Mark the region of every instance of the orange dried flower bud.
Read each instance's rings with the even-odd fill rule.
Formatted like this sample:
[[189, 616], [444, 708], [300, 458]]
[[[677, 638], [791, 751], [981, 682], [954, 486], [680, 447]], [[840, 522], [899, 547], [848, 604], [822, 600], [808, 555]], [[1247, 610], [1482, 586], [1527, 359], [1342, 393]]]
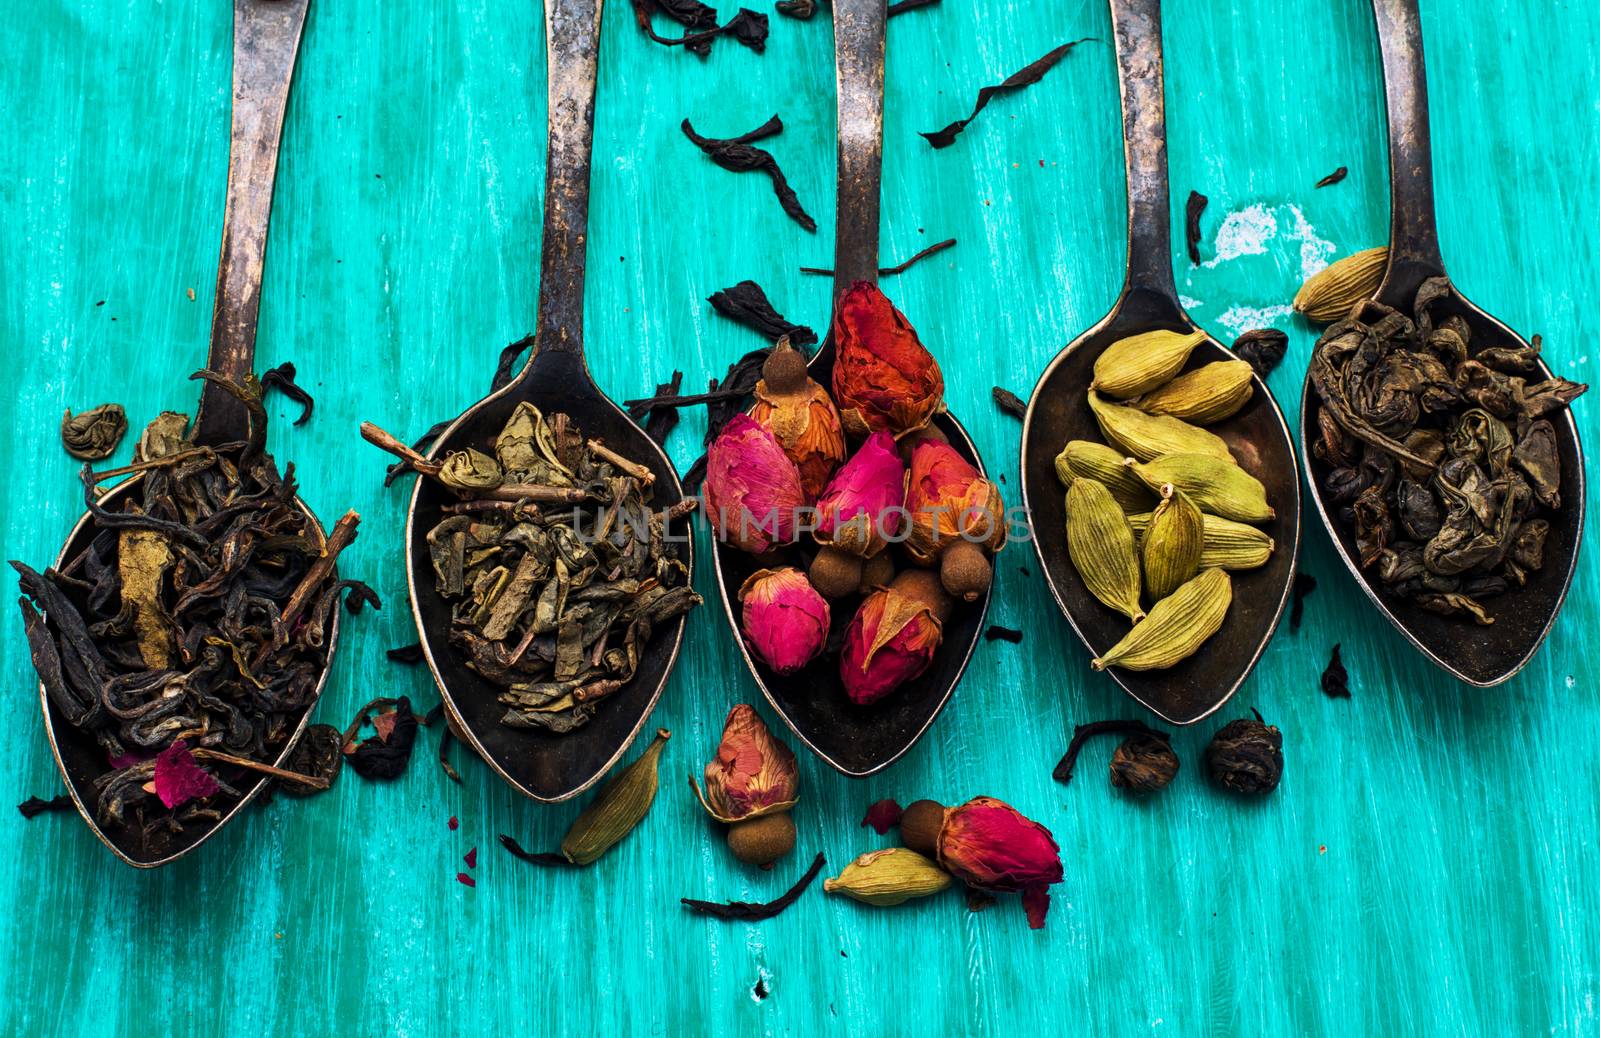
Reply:
[[730, 824], [791, 809], [797, 801], [798, 773], [795, 756], [791, 750], [773, 737], [767, 726], [753, 708], [745, 704], [739, 704], [730, 709], [716, 756], [705, 768], [705, 793], [691, 777], [691, 784], [706, 811], [719, 821]]
[[987, 479], [950, 444], [929, 440], [918, 443], [913, 452], [907, 484], [906, 506], [911, 516], [906, 548], [918, 562], [931, 565], [948, 546], [963, 538], [993, 552], [1002, 548], [1007, 534], [1004, 507], [997, 485]]
[[876, 286], [869, 282], [856, 282], [839, 298], [831, 331], [838, 353], [833, 374], [833, 393], [846, 430], [858, 437], [885, 428], [897, 436], [926, 425], [932, 416], [943, 409], [944, 381], [938, 363], [920, 341], [911, 325]]

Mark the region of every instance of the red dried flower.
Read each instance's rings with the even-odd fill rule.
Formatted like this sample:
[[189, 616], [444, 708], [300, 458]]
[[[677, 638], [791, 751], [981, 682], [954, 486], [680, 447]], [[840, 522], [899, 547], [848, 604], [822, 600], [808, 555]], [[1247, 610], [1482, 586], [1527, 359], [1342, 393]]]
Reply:
[[824, 649], [830, 622], [830, 610], [827, 602], [810, 583], [805, 574], [793, 566], [775, 570], [761, 569], [752, 574], [739, 589], [738, 598], [742, 605], [741, 627], [747, 643], [754, 654], [780, 674], [791, 674], [801, 669]]
[[1031, 928], [1042, 928], [1049, 905], [1048, 885], [1062, 881], [1063, 873], [1058, 847], [1048, 829], [996, 798], [978, 797], [948, 811], [939, 834], [937, 851], [940, 864], [967, 884], [984, 890], [1021, 893]]
[[870, 805], [861, 823], [862, 827], [871, 826], [880, 836], [899, 824], [903, 811], [895, 799], [883, 799]]
[[1002, 548], [1006, 534], [1004, 507], [998, 488], [949, 444], [931, 439], [917, 443], [912, 455], [907, 483], [906, 506], [910, 513], [910, 526], [905, 547], [919, 563], [930, 564], [949, 546], [961, 539], [971, 540], [992, 552]]
[[840, 416], [826, 390], [806, 375], [804, 356], [790, 346], [785, 338], [777, 344], [754, 391], [755, 401], [749, 412], [752, 419], [769, 430], [799, 471], [807, 501], [814, 501], [846, 454], [846, 445]]
[[691, 775], [691, 784], [706, 811], [720, 822], [732, 823], [789, 810], [797, 802], [798, 774], [795, 756], [789, 748], [775, 739], [761, 717], [749, 705], [739, 704], [730, 709], [716, 757], [705, 767], [706, 790], [703, 794]]
[[220, 786], [215, 777], [199, 766], [183, 739], [173, 743], [156, 757], [153, 776], [153, 783], [156, 794], [167, 808], [174, 808], [193, 799], [209, 797], [219, 791]]
[[944, 382], [938, 363], [920, 342], [913, 327], [874, 284], [857, 281], [841, 297], [836, 308], [831, 332], [838, 351], [833, 376], [834, 397], [846, 430], [857, 436], [885, 428], [897, 436], [926, 425], [933, 415], [943, 409]]
[[864, 705], [877, 701], [926, 670], [942, 639], [942, 624], [927, 604], [891, 587], [872, 592], [862, 603], [848, 628], [840, 662], [840, 672], [847, 694], [853, 702]]
[[818, 501], [818, 526], [815, 537], [821, 543], [864, 558], [875, 556], [886, 546], [887, 538], [898, 533], [905, 516], [905, 468], [891, 435], [884, 430], [872, 434], [835, 475]]
[[775, 546], [787, 545], [795, 541], [797, 512], [807, 503], [798, 470], [771, 432], [744, 414], [733, 416], [709, 448], [703, 494], [706, 513], [713, 524], [713, 533], [721, 540], [753, 554], [761, 554]]
[[475, 868], [477, 860], [477, 848], [473, 847], [463, 858], [464, 862], [470, 868]]
[[470, 875], [464, 872], [458, 872], [456, 877], [459, 883], [469, 887], [476, 887], [475, 879]]

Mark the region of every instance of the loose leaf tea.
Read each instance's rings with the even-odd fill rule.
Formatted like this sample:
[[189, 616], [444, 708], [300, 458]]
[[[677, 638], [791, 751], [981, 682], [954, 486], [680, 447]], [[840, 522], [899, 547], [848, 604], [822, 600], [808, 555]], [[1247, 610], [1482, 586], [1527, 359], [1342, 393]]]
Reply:
[[[546, 416], [528, 402], [519, 403], [487, 454], [471, 448], [426, 466], [424, 472], [461, 498], [427, 534], [437, 593], [452, 606], [449, 642], [470, 669], [497, 688], [505, 725], [564, 734], [587, 724], [603, 700], [631, 682], [655, 628], [677, 618], [702, 601], [689, 585], [688, 570], [667, 543], [667, 523], [694, 506], [691, 498], [678, 514], [654, 510], [647, 503], [654, 477], [649, 469], [584, 436], [565, 413]], [[379, 440], [387, 436], [369, 424], [363, 431]]]
[[717, 313], [756, 331], [771, 342], [787, 337], [792, 345], [800, 347], [817, 343], [817, 334], [810, 328], [790, 322], [778, 313], [759, 284], [752, 280], [745, 280], [712, 294], [707, 300]]
[[1350, 698], [1348, 679], [1348, 673], [1342, 662], [1340, 644], [1335, 644], [1332, 650], [1330, 660], [1320, 679], [1322, 691], [1331, 698]]
[[311, 417], [315, 401], [310, 394], [296, 383], [296, 368], [292, 362], [284, 362], [276, 367], [264, 371], [261, 376], [261, 384], [264, 391], [275, 389], [281, 392], [302, 407], [301, 415], [292, 423], [297, 427], [304, 425]]
[[1258, 712], [1252, 711], [1255, 717], [1232, 721], [1218, 731], [1204, 752], [1209, 776], [1214, 783], [1229, 791], [1246, 795], [1268, 794], [1278, 786], [1283, 771], [1282, 736], [1276, 727], [1266, 725]]
[[1233, 341], [1231, 349], [1241, 359], [1248, 363], [1260, 378], [1264, 379], [1281, 363], [1286, 351], [1288, 338], [1286, 333], [1275, 329], [1252, 329], [1244, 332]]
[[1303, 614], [1304, 602], [1317, 587], [1317, 580], [1309, 574], [1302, 571], [1297, 573], [1293, 587], [1293, 600], [1291, 609], [1290, 624], [1291, 631], [1297, 631], [1300, 626]]
[[919, 133], [936, 149], [950, 146], [968, 124], [975, 119], [995, 96], [1020, 90], [1039, 81], [1048, 71], [1054, 67], [1074, 48], [1090, 38], [1084, 38], [1059, 46], [996, 85], [981, 87], [971, 114], [936, 131]]
[[1352, 536], [1358, 563], [1384, 592], [1436, 613], [1492, 625], [1491, 600], [1523, 586], [1543, 567], [1551, 516], [1562, 508], [1560, 466], [1553, 420], [1588, 386], [1557, 377], [1535, 381], [1540, 339], [1525, 348], [1475, 341], [1466, 320], [1449, 312], [1454, 289], [1443, 277], [1424, 281], [1408, 314], [1370, 302], [1326, 331], [1315, 347], [1309, 373], [1320, 403], [1313, 454], [1324, 466], [1318, 477], [1338, 525]]
[[1097, 736], [1108, 734], [1139, 736], [1161, 740], [1170, 740], [1168, 735], [1137, 720], [1106, 720], [1077, 725], [1067, 750], [1052, 772], [1052, 776], [1056, 781], [1066, 784], [1070, 782], [1077, 759], [1087, 741]]
[[1027, 404], [1009, 390], [997, 386], [992, 388], [992, 398], [1001, 411], [1013, 417], [1020, 419], [1026, 416]]
[[283, 793], [293, 796], [308, 796], [331, 787], [342, 769], [344, 740], [341, 732], [330, 724], [315, 724], [309, 726], [294, 750], [285, 761], [286, 770], [321, 780], [325, 785], [321, 787], [288, 779], [280, 780], [276, 788]]
[[1318, 189], [1336, 184], [1344, 180], [1348, 173], [1348, 168], [1342, 165], [1331, 173], [1320, 179], [1315, 186]]
[[1180, 767], [1180, 761], [1166, 736], [1133, 735], [1120, 744], [1114, 753], [1110, 765], [1110, 781], [1113, 786], [1137, 795], [1144, 795], [1164, 789], [1176, 775]]
[[414, 643], [409, 645], [386, 650], [386, 657], [391, 661], [408, 665], [418, 665], [423, 661], [424, 655], [421, 643]]
[[[389, 780], [397, 779], [408, 766], [417, 735], [418, 723], [408, 697], [403, 696], [398, 699], [377, 698], [362, 709], [343, 736], [343, 752], [351, 767], [363, 778]], [[356, 744], [355, 740], [362, 727], [370, 722], [377, 733]], [[374, 716], [373, 710], [383, 711]]]
[[1209, 200], [1206, 196], [1192, 189], [1186, 202], [1185, 213], [1185, 228], [1186, 246], [1191, 262], [1196, 265], [1201, 263], [1199, 244], [1201, 240], [1200, 220]]
[[[697, 0], [632, 0], [636, 24], [650, 40], [664, 46], [681, 46], [700, 57], [707, 56], [715, 38], [726, 35], [758, 53], [762, 52], [768, 35], [768, 18], [763, 14], [742, 8], [723, 26], [716, 25], [716, 11]], [[679, 38], [662, 37], [652, 27], [652, 17], [659, 12], [692, 31]]]
[[[347, 512], [324, 541], [296, 502], [292, 468], [283, 475], [264, 449], [267, 429], [260, 382], [252, 375], [237, 383], [211, 372], [199, 372], [243, 403], [248, 416], [248, 437], [241, 442], [202, 447], [186, 439], [187, 418], [169, 413], [154, 420], [141, 437], [134, 466], [96, 475], [85, 465], [81, 476], [92, 526], [81, 551], [42, 574], [14, 560], [24, 596], [20, 604], [30, 651], [50, 705], [63, 721], [97, 743], [107, 762], [88, 799], [100, 826], [128, 830], [145, 852], [160, 853], [191, 825], [211, 826], [240, 798], [251, 773], [286, 775], [274, 766], [319, 694], [335, 607], [348, 589], [352, 611], [377, 599], [364, 585], [336, 577], [335, 560], [356, 536], [357, 515]], [[141, 478], [111, 503], [99, 502], [101, 481], [136, 470]]]
[[[658, 445], [665, 446], [668, 437], [679, 422], [678, 408], [671, 406], [663, 406], [650, 409], [643, 426], [646, 432]], [[673, 396], [678, 394], [682, 386], [683, 372], [675, 370], [670, 381], [658, 384], [655, 393], [656, 397]]]
[[[945, 250], [957, 244], [957, 239], [952, 238], [937, 242], [924, 248], [900, 263], [891, 266], [878, 268], [879, 277], [899, 275], [921, 260]], [[828, 276], [832, 276], [834, 272], [831, 268], [801, 266], [800, 271], [806, 274]]]
[[815, 232], [816, 221], [806, 213], [774, 157], [769, 152], [752, 146], [749, 142], [779, 133], [782, 129], [781, 121], [775, 114], [767, 123], [753, 131], [735, 138], [723, 139], [708, 138], [696, 133], [688, 119], [682, 120], [681, 129], [688, 138], [719, 166], [733, 172], [764, 171], [771, 179], [774, 191], [784, 212], [808, 231]]
[[816, 878], [825, 863], [824, 855], [819, 852], [811, 865], [798, 881], [780, 897], [769, 902], [755, 903], [741, 901], [713, 902], [683, 897], [680, 902], [694, 913], [711, 916], [719, 919], [739, 921], [759, 921], [772, 918], [794, 903]]
[[70, 455], [85, 461], [103, 460], [113, 453], [127, 431], [128, 425], [124, 409], [120, 404], [109, 403], [73, 415], [70, 409], [64, 412], [60, 429], [63, 446]]
[[56, 812], [71, 812], [74, 808], [74, 803], [70, 795], [63, 794], [47, 800], [33, 795], [18, 805], [18, 809], [24, 818], [30, 820], [43, 813]]
[[524, 849], [516, 839], [506, 834], [501, 834], [497, 837], [502, 846], [514, 856], [525, 862], [548, 867], [571, 868], [578, 867], [563, 854], [551, 852], [531, 852]]
[[1000, 640], [1015, 644], [1020, 643], [1024, 636], [1021, 630], [1008, 628], [998, 625], [990, 625], [986, 630], [984, 636], [986, 641], [993, 641]]

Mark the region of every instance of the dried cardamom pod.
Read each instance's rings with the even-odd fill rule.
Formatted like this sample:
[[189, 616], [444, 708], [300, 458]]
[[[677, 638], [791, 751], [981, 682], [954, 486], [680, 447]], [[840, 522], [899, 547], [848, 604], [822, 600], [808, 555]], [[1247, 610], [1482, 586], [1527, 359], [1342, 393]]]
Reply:
[[1112, 666], [1138, 671], [1168, 668], [1189, 657], [1221, 626], [1232, 599], [1231, 580], [1223, 569], [1207, 569], [1153, 606], [1148, 616], [1134, 627], [1123, 639], [1091, 663], [1096, 671]]
[[1066, 538], [1069, 555], [1090, 593], [1108, 607], [1128, 617], [1136, 624], [1146, 616], [1140, 605], [1140, 567], [1131, 529], [1122, 510], [1104, 484], [1090, 478], [1077, 478], [1066, 492]]
[[1252, 370], [1249, 364], [1241, 360], [1213, 362], [1181, 375], [1137, 400], [1134, 404], [1148, 413], [1168, 415], [1198, 425], [1210, 425], [1233, 416], [1249, 401], [1253, 393]]
[[898, 905], [908, 900], [933, 895], [951, 887], [954, 879], [934, 861], [914, 851], [904, 848], [890, 848], [862, 855], [845, 867], [838, 877], [824, 880], [824, 892], [842, 894], [860, 902], [880, 906]]
[[1373, 296], [1377, 291], [1387, 264], [1388, 252], [1386, 246], [1359, 251], [1340, 259], [1305, 281], [1293, 300], [1293, 308], [1311, 320], [1320, 323], [1331, 323], [1345, 318], [1356, 304]]
[[1136, 408], [1108, 402], [1091, 390], [1088, 394], [1089, 403], [1102, 433], [1112, 446], [1142, 461], [1148, 461], [1166, 454], [1185, 453], [1207, 454], [1224, 459], [1232, 459], [1224, 440], [1212, 433], [1170, 416], [1148, 414]]
[[[1264, 532], [1246, 524], [1212, 515], [1202, 513], [1204, 541], [1198, 565], [1200, 569], [1215, 568], [1230, 570], [1243, 570], [1262, 566], [1269, 560], [1275, 548], [1275, 541]], [[1141, 540], [1152, 519], [1152, 512], [1130, 514], [1128, 518], [1137, 542]]]
[[1076, 477], [1095, 479], [1104, 484], [1125, 511], [1140, 512], [1149, 510], [1155, 504], [1155, 497], [1139, 478], [1125, 466], [1125, 456], [1112, 448], [1096, 442], [1084, 440], [1074, 440], [1068, 442], [1055, 459], [1056, 472], [1063, 485], [1068, 487]]
[[1195, 347], [1206, 339], [1205, 333], [1200, 331], [1181, 332], [1158, 330], [1135, 335], [1116, 341], [1105, 349], [1093, 364], [1094, 378], [1090, 388], [1116, 398], [1130, 398], [1149, 391], [1169, 381], [1181, 370]]
[[440, 482], [454, 490], [463, 491], [484, 491], [496, 489], [504, 482], [500, 464], [491, 456], [472, 448], [449, 454], [441, 466], [437, 478]]
[[69, 454], [78, 459], [89, 461], [103, 460], [113, 453], [128, 429], [128, 424], [123, 406], [115, 403], [108, 403], [73, 415], [69, 408], [64, 412], [60, 432], [64, 447]]
[[658, 761], [670, 731], [658, 728], [655, 738], [643, 753], [602, 787], [591, 804], [575, 820], [560, 844], [561, 854], [575, 865], [587, 865], [598, 859], [633, 830], [649, 810], [658, 789]]
[[1158, 601], [1192, 578], [1198, 570], [1204, 542], [1203, 519], [1200, 510], [1181, 492], [1168, 483], [1161, 487], [1162, 500], [1155, 510], [1141, 545], [1145, 584], [1152, 601]]
[[1204, 512], [1244, 522], [1261, 522], [1274, 518], [1275, 513], [1266, 498], [1265, 489], [1261, 482], [1230, 460], [1223, 460], [1207, 454], [1174, 453], [1143, 463], [1129, 463], [1129, 467], [1153, 490], [1169, 483], [1184, 493]]

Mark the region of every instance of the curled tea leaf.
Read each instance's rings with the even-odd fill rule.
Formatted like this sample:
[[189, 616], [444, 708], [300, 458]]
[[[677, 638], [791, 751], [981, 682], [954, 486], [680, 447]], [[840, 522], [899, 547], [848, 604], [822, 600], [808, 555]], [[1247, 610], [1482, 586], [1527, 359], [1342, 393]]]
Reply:
[[73, 415], [70, 410], [64, 412], [60, 429], [63, 446], [70, 455], [85, 461], [104, 460], [114, 452], [129, 428], [124, 409], [120, 404], [108, 403]]

